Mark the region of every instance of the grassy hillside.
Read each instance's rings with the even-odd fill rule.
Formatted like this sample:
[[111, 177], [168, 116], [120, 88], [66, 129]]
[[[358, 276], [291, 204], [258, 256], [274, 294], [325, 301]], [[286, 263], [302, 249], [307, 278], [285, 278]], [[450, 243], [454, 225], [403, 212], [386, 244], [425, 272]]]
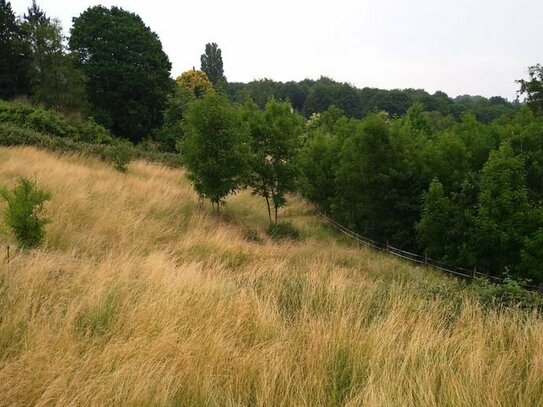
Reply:
[[[51, 222], [43, 250], [19, 254], [8, 264], [0, 262], [0, 406], [69, 405], [187, 406], [191, 405], [318, 406], [465, 405], [541, 405], [543, 398], [543, 323], [538, 316], [511, 309], [500, 312], [481, 308], [464, 285], [434, 273], [341, 240], [314, 218], [303, 203], [294, 201], [282, 212], [302, 231], [300, 241], [276, 243], [265, 237], [266, 215], [264, 203], [244, 192], [228, 200], [223, 219], [212, 216], [210, 206], [200, 207], [182, 171], [134, 161], [125, 176], [99, 161], [77, 156], [61, 156], [28, 148], [0, 149], [0, 182], [12, 185], [17, 176], [32, 176], [53, 193], [53, 200], [46, 205]], [[1, 251], [10, 238], [3, 236]]]

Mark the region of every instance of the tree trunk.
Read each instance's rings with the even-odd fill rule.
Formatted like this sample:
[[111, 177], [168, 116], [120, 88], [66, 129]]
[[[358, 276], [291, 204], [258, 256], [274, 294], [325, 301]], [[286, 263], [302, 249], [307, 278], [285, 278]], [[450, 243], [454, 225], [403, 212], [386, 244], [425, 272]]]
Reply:
[[271, 209], [268, 195], [265, 196], [266, 201], [270, 224], [272, 224], [272, 220]]

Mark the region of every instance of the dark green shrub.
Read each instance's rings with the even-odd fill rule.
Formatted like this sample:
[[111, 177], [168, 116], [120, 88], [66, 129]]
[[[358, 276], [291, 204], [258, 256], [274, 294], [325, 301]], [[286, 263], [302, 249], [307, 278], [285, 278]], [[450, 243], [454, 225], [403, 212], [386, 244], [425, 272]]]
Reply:
[[284, 239], [289, 239], [296, 240], [300, 238], [300, 234], [298, 230], [289, 222], [283, 222], [279, 223], [270, 225], [267, 230], [267, 234], [273, 239], [277, 240]]
[[38, 246], [42, 241], [45, 235], [44, 226], [49, 223], [49, 219], [42, 217], [42, 213], [44, 202], [51, 199], [51, 194], [47, 191], [38, 189], [35, 181], [25, 178], [20, 178], [17, 183], [14, 189], [10, 191], [5, 188], [0, 188], [0, 195], [6, 200], [7, 204], [4, 214], [4, 218], [6, 223], [12, 230], [16, 238], [21, 246], [27, 248]]
[[66, 118], [61, 114], [56, 111], [19, 103], [0, 101], [0, 124], [6, 124], [15, 125], [18, 127], [32, 130], [48, 136], [69, 139], [78, 142], [101, 144], [112, 144], [113, 138], [107, 129], [99, 125], [91, 118], [83, 122], [73, 121]]
[[502, 284], [497, 284], [485, 279], [476, 279], [473, 284], [474, 292], [480, 303], [484, 306], [492, 306], [500, 308], [507, 307], [517, 307], [528, 310], [538, 309], [543, 310], [543, 296], [539, 293], [526, 290], [523, 286], [529, 282], [526, 280], [517, 280], [507, 276]]

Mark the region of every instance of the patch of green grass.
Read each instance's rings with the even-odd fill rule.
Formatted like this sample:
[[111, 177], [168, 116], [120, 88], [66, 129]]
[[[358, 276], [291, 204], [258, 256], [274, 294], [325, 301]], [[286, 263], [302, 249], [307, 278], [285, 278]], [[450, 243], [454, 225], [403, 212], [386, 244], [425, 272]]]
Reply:
[[306, 297], [307, 285], [307, 280], [305, 275], [291, 275], [283, 278], [278, 298], [278, 307], [281, 314], [285, 319], [290, 320], [294, 319], [295, 317], [301, 310]]
[[353, 356], [349, 350], [345, 348], [338, 348], [335, 352], [331, 361], [328, 367], [328, 377], [329, 379], [327, 388], [329, 396], [333, 405], [344, 405], [344, 402], [348, 396], [354, 381], [354, 373]]
[[96, 303], [87, 305], [79, 314], [75, 323], [76, 331], [82, 335], [97, 336], [106, 336], [110, 334], [117, 320], [118, 310], [119, 304], [116, 292], [112, 289], [102, 296], [99, 299]]
[[272, 224], [267, 228], [267, 233], [272, 239], [277, 240], [289, 239], [294, 240], [298, 240], [300, 237], [300, 233], [298, 229], [289, 222], [282, 222], [277, 224]]

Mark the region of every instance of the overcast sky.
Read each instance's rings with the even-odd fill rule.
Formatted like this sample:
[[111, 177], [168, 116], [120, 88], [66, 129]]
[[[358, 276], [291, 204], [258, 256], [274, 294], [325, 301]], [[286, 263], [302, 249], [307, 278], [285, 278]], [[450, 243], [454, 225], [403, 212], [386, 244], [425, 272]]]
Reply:
[[[52, 17], [59, 18], [67, 33], [73, 18], [90, 6], [100, 4], [107, 6], [115, 5], [139, 14], [147, 25], [158, 34], [171, 61], [173, 78], [192, 67], [199, 68], [201, 55], [207, 42], [217, 42], [222, 51], [225, 73], [229, 81], [248, 81], [263, 78], [285, 81], [308, 78], [317, 79], [322, 75], [360, 87], [399, 88], [423, 88], [430, 92], [442, 90], [452, 96], [463, 94], [498, 95], [513, 100], [518, 87], [513, 80], [527, 76], [527, 66], [543, 62], [543, 0], [336, 0], [332, 1], [280, 0], [271, 1], [217, 0], [198, 1], [124, 0], [95, 2], [87, 0], [38, 0], [38, 4]], [[16, 14], [22, 15], [32, 0], [10, 0]]]

